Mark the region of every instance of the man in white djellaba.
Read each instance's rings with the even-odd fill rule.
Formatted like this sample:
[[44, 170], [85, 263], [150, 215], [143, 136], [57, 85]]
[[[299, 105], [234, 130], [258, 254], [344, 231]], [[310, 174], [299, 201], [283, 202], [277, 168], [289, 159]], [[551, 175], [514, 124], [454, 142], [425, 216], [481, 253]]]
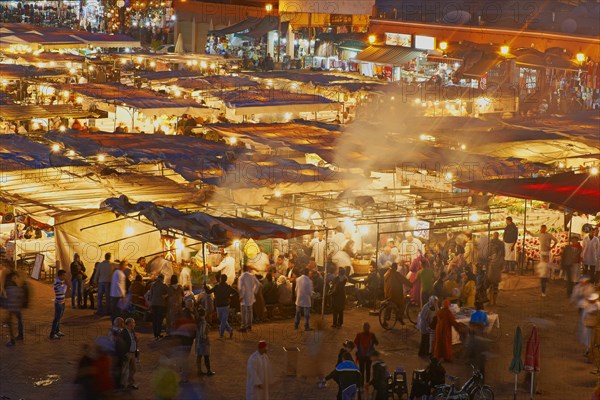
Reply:
[[267, 345], [266, 341], [262, 340], [258, 344], [258, 348], [249, 358], [247, 364], [246, 400], [269, 400], [269, 388], [272, 382], [272, 368], [270, 360], [267, 354]]

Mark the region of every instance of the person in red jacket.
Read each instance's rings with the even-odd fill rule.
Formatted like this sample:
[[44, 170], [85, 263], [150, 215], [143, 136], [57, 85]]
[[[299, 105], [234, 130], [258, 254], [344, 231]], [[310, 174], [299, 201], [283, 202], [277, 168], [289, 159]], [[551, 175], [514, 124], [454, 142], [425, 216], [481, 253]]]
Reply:
[[367, 382], [371, 382], [371, 357], [375, 350], [375, 346], [379, 344], [375, 335], [370, 330], [370, 324], [366, 321], [363, 325], [363, 331], [358, 333], [354, 339], [354, 343], [357, 349], [356, 354], [361, 375], [360, 387], [364, 386], [365, 377]]

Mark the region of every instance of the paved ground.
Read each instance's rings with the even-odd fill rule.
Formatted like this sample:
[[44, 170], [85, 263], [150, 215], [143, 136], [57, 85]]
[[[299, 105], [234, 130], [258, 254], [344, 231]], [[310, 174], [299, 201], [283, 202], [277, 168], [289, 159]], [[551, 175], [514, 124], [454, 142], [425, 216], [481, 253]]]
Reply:
[[[340, 345], [344, 339], [352, 339], [364, 321], [370, 321], [381, 343], [379, 347], [390, 369], [401, 366], [411, 373], [413, 369], [425, 367], [426, 362], [416, 356], [419, 337], [413, 327], [385, 333], [379, 328], [376, 317], [369, 316], [366, 309], [347, 310], [345, 327], [339, 331], [329, 328], [331, 316], [327, 316], [320, 357], [321, 365], [312, 361], [308, 355], [318, 341], [319, 332], [295, 333], [289, 320], [257, 325], [251, 334], [235, 334], [233, 340], [218, 340], [215, 331], [211, 332], [213, 369], [218, 373], [213, 377], [194, 378], [189, 388], [203, 393], [206, 399], [244, 399], [245, 362], [260, 338], [270, 342], [270, 354], [278, 379], [273, 387], [271, 399], [334, 399], [336, 390], [333, 383], [327, 389], [318, 389], [315, 384], [318, 370], [328, 371], [333, 367]], [[512, 399], [514, 376], [507, 371], [512, 355], [512, 343], [515, 326], [520, 323], [526, 340], [534, 322], [540, 329], [541, 353], [541, 370], [536, 398], [561, 400], [576, 399], [589, 399], [596, 379], [590, 372], [594, 366], [584, 363], [582, 347], [576, 341], [577, 314], [566, 300], [564, 285], [558, 281], [551, 282], [548, 298], [540, 297], [536, 285], [538, 280], [529, 277], [512, 277], [499, 298], [499, 305], [493, 309], [500, 314], [501, 334], [491, 347], [492, 355], [488, 361], [488, 383], [492, 385], [498, 399]], [[66, 336], [58, 342], [47, 339], [53, 312], [51, 285], [33, 282], [34, 306], [25, 312], [25, 341], [12, 348], [0, 347], [0, 399], [76, 399], [72, 382], [83, 343], [92, 343], [96, 336], [106, 334], [110, 324], [108, 318], [95, 319], [90, 310], [74, 310], [67, 306], [62, 329]], [[149, 387], [150, 377], [161, 355], [167, 352], [167, 341], [157, 345], [151, 341], [150, 327], [148, 323], [139, 325], [140, 336], [141, 362], [137, 376], [141, 389], [121, 397], [131, 399], [152, 399]], [[300, 348], [299, 377], [285, 377], [283, 346]], [[463, 381], [470, 376], [470, 368], [458, 359], [453, 364], [446, 364], [447, 372], [461, 377]], [[529, 399], [523, 373], [519, 379], [519, 399]], [[3, 328], [2, 339], [8, 334]], [[194, 396], [179, 396], [187, 400]]]

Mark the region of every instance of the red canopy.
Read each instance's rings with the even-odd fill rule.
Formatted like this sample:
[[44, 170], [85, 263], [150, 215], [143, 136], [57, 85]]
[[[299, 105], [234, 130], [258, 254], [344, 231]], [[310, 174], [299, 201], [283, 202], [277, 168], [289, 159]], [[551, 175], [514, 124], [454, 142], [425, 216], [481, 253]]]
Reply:
[[568, 172], [546, 177], [511, 179], [483, 180], [455, 184], [456, 187], [480, 192], [489, 193], [524, 199], [543, 201], [588, 214], [595, 214], [600, 211], [600, 176], [583, 173]]

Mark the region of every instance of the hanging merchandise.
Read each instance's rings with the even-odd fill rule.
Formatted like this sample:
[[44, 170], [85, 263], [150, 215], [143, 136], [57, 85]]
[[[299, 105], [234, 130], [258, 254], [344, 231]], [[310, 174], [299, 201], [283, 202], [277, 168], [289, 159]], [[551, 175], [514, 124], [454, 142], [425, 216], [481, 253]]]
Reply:
[[168, 261], [176, 261], [176, 238], [172, 236], [166, 235], [162, 235], [161, 238], [163, 246], [164, 255], [164, 259]]

